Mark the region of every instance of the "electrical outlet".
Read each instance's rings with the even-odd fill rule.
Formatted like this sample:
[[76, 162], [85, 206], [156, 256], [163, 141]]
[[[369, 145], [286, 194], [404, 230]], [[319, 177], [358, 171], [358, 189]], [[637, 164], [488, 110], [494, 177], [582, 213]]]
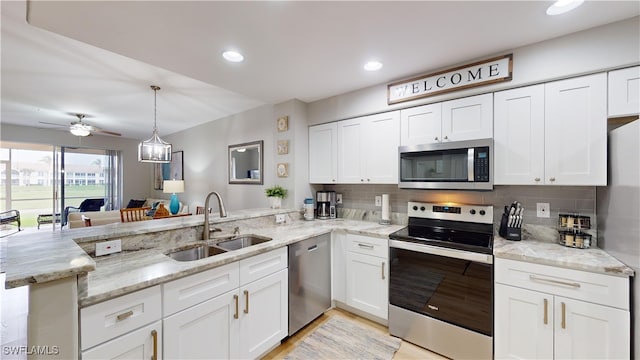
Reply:
[[95, 255], [98, 256], [106, 255], [122, 251], [121, 240], [117, 238], [117, 240], [106, 241], [95, 244]]
[[337, 195], [336, 193], [336, 204], [342, 204], [342, 194], [338, 193]]
[[380, 196], [375, 196], [375, 206], [377, 207], [381, 207], [382, 205], [382, 197]]
[[548, 203], [537, 203], [537, 217], [542, 218], [549, 218], [550, 216], [550, 204]]
[[280, 224], [285, 222], [285, 214], [276, 214], [275, 217], [275, 222], [276, 224]]

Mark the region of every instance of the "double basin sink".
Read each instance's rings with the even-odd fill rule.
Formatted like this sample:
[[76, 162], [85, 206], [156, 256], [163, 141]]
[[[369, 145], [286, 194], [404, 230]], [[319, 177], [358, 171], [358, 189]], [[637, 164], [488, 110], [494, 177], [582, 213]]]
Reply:
[[200, 244], [178, 249], [172, 250], [164, 254], [175, 260], [180, 261], [193, 261], [240, 249], [259, 244], [272, 240], [271, 238], [254, 235], [242, 235], [213, 244]]

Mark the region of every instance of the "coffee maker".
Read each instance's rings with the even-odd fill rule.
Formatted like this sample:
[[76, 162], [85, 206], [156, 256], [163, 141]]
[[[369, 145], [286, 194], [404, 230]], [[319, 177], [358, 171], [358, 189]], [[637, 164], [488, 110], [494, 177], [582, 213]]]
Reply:
[[336, 195], [335, 191], [317, 191], [316, 196], [316, 215], [317, 219], [332, 219], [336, 218]]

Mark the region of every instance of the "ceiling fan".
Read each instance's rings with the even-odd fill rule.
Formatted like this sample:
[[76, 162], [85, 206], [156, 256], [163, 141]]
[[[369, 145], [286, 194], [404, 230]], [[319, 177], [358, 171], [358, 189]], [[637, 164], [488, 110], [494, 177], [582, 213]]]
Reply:
[[[78, 113], [72, 114], [77, 117], [78, 121], [71, 122], [69, 126], [69, 130], [73, 135], [81, 137], [89, 136], [95, 133], [116, 136], [121, 136], [120, 133], [104, 130], [95, 126], [89, 124], [83, 121], [86, 115]], [[67, 126], [53, 123], [40, 121], [40, 123], [45, 124], [59, 126]]]

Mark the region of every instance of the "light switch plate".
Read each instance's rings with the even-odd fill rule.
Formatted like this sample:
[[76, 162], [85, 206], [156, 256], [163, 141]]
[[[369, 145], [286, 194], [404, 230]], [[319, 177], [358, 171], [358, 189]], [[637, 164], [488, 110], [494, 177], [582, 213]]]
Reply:
[[375, 196], [375, 206], [377, 207], [381, 207], [382, 205], [382, 197], [380, 196]]
[[336, 193], [336, 204], [342, 204], [342, 194], [338, 193], [337, 195]]
[[548, 203], [537, 203], [537, 217], [542, 218], [549, 218], [550, 216], [550, 204]]
[[120, 252], [122, 251], [121, 240], [117, 238], [117, 240], [106, 241], [98, 243], [96, 243], [95, 252], [96, 256], [100, 256]]
[[275, 217], [275, 222], [276, 224], [280, 224], [285, 222], [285, 214], [276, 214]]

